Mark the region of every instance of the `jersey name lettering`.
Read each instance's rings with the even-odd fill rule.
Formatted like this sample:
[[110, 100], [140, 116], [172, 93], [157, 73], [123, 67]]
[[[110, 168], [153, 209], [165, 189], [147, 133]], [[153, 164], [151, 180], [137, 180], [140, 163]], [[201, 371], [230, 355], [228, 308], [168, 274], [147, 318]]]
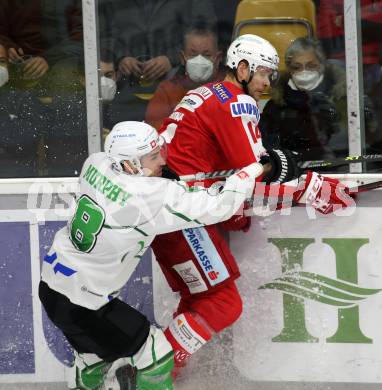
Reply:
[[230, 104], [231, 112], [233, 117], [246, 116], [253, 116], [256, 118], [257, 122], [260, 120], [260, 116], [259, 111], [256, 105], [249, 103], [244, 103], [236, 102]]
[[123, 190], [121, 187], [114, 183], [108, 178], [99, 172], [93, 165], [89, 165], [83, 177], [86, 181], [98, 191], [114, 202], [120, 202], [120, 206], [125, 206], [126, 202], [132, 195]]

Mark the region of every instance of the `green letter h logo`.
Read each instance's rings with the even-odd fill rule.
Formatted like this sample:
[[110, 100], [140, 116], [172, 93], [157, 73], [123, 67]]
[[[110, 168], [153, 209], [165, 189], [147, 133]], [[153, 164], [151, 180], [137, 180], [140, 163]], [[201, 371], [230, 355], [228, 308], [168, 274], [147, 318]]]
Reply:
[[260, 287], [260, 289], [276, 289], [283, 292], [283, 310], [284, 326], [280, 334], [271, 340], [275, 342], [318, 342], [317, 338], [311, 335], [306, 328], [305, 319], [305, 299], [310, 299], [333, 306], [338, 307], [338, 328], [334, 335], [325, 340], [330, 343], [372, 343], [372, 339], [365, 336], [359, 326], [359, 314], [358, 303], [381, 290], [358, 287], [357, 256], [359, 249], [370, 241], [366, 239], [341, 238], [323, 239], [322, 242], [330, 246], [335, 251], [337, 279], [333, 279], [313, 273], [301, 271], [303, 264], [303, 254], [307, 246], [314, 242], [314, 239], [300, 238], [287, 238], [281, 239], [271, 238], [267, 240], [274, 244], [279, 250], [281, 254], [283, 275], [275, 280]]

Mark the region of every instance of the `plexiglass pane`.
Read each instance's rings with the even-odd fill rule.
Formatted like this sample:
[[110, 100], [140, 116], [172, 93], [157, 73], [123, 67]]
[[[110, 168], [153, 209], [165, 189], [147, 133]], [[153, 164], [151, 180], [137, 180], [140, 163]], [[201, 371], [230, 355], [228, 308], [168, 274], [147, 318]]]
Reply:
[[82, 9], [80, 0], [0, 0], [0, 130], [1, 134], [0, 157], [1, 162], [0, 177], [33, 177], [76, 176], [87, 154], [87, 143], [85, 85], [83, 50]]
[[[284, 8], [272, 12], [281, 19], [277, 22], [284, 32], [283, 41], [279, 43], [279, 48], [281, 67], [280, 80], [270, 93], [270, 99], [266, 104], [260, 123], [267, 147], [279, 146], [299, 152], [301, 160], [331, 159], [348, 155], [347, 97], [343, 16], [343, 2], [322, 0], [314, 1], [284, 1]], [[331, 171], [348, 171], [348, 166], [329, 169]], [[311, 30], [302, 23], [303, 19], [309, 23]], [[287, 16], [291, 19], [288, 24], [282, 19]], [[275, 30], [274, 35], [281, 36]], [[300, 28], [305, 27], [305, 32]]]
[[[159, 130], [164, 119], [171, 114], [173, 110], [187, 91], [207, 82], [222, 80], [224, 77], [223, 62], [224, 53], [230, 42], [233, 29], [235, 13], [239, 1], [188, 0], [156, 1], [144, 1], [100, 0], [98, 9], [100, 33], [100, 60], [104, 128], [109, 130], [118, 122], [126, 120], [145, 120]], [[202, 64], [189, 63], [187, 73], [186, 62], [199, 56], [203, 56]], [[115, 85], [112, 81], [116, 81], [116, 92], [114, 95]]]
[[[382, 1], [378, 0], [373, 1], [369, 0], [360, 0], [362, 46], [363, 60], [363, 85], [365, 94], [367, 97], [367, 105], [365, 105], [365, 153], [370, 154], [382, 154], [382, 75], [381, 71], [382, 49]], [[380, 172], [382, 168], [382, 163], [370, 163], [366, 165], [366, 172]]]

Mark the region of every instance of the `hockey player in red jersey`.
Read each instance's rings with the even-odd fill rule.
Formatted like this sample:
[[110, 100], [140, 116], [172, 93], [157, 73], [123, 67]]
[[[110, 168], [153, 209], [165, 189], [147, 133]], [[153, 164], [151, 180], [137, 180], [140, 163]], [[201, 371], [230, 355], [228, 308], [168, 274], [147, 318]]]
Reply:
[[[296, 166], [290, 154], [284, 150], [264, 150], [258, 125], [260, 118], [257, 103], [264, 92], [276, 78], [279, 60], [276, 50], [269, 42], [255, 35], [245, 34], [234, 40], [228, 49], [227, 60], [228, 73], [223, 82], [207, 84], [187, 93], [171, 115], [164, 122], [160, 131], [168, 143], [168, 166], [179, 175], [239, 168], [252, 162], [268, 160], [270, 169], [262, 180], [266, 182], [285, 182], [296, 177]], [[242, 312], [242, 302], [234, 280], [241, 274], [235, 260], [220, 230], [247, 230], [250, 225], [250, 218], [240, 214], [221, 224], [185, 230], [158, 236], [151, 246], [172, 290], [179, 292], [181, 299], [176, 313], [165, 333], [175, 352], [175, 375], [190, 356], [211, 338], [213, 334], [222, 330], [235, 322]], [[346, 207], [347, 203], [336, 192], [336, 187], [345, 188], [336, 180], [324, 178], [314, 173], [308, 173], [306, 180], [294, 194], [294, 201], [308, 203], [323, 213], [330, 212], [336, 204]], [[206, 180], [205, 185], [210, 186], [214, 180]], [[323, 194], [323, 187], [328, 190]]]

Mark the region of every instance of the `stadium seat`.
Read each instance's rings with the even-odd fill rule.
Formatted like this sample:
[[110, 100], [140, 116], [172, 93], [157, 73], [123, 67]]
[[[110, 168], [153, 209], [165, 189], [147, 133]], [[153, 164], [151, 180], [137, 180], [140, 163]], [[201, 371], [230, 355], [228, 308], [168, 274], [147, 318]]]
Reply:
[[284, 55], [286, 49], [295, 38], [307, 36], [310, 37], [315, 37], [315, 7], [312, 0], [242, 0], [237, 7], [235, 21], [235, 25], [233, 33], [233, 37], [249, 33], [258, 35], [266, 39], [272, 43], [276, 49], [280, 57], [280, 71], [285, 69]]

